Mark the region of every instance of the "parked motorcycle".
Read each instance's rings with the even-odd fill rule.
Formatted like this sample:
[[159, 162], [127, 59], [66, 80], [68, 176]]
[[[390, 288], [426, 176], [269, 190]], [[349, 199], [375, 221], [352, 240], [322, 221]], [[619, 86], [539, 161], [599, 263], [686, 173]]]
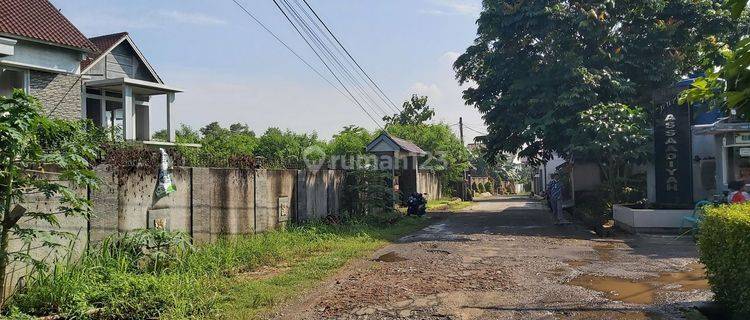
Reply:
[[421, 193], [413, 193], [406, 199], [407, 211], [407, 215], [411, 215], [422, 216], [426, 214], [426, 207], [427, 201]]

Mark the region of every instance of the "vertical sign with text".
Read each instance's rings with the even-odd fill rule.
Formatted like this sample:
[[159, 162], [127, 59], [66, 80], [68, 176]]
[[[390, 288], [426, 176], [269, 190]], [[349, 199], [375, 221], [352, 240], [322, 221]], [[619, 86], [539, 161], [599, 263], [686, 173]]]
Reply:
[[656, 105], [654, 115], [654, 155], [656, 200], [657, 204], [674, 205], [692, 205], [693, 200], [692, 171], [692, 147], [691, 116], [690, 107], [678, 104], [674, 98], [665, 102]]

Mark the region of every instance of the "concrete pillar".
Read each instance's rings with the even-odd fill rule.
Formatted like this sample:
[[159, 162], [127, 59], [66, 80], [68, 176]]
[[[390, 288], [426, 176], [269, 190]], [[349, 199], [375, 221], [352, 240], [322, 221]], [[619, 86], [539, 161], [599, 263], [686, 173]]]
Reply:
[[419, 193], [423, 193], [426, 191], [421, 189], [420, 187], [420, 183], [419, 174], [418, 163], [419, 159], [417, 154], [412, 157], [413, 161], [414, 170], [415, 178], [415, 191]]
[[102, 128], [108, 128], [109, 126], [109, 120], [106, 116], [106, 102], [103, 97], [99, 99], [100, 103], [100, 116], [101, 114], [100, 120]]
[[173, 120], [171, 116], [171, 108], [173, 107], [175, 100], [175, 92], [167, 93], [166, 110], [166, 116], [168, 140], [170, 142], [175, 142], [175, 129], [172, 122]]
[[135, 108], [132, 87], [127, 85], [123, 85], [122, 89], [123, 109], [124, 113], [123, 130], [124, 138], [126, 141], [130, 141], [135, 140], [136, 135], [135, 133], [136, 129], [135, 120]]

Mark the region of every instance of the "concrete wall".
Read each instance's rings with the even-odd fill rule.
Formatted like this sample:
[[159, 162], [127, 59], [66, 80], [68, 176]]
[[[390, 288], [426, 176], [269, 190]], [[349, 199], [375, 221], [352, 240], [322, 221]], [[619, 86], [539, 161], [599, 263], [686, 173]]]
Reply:
[[573, 168], [571, 176], [574, 191], [590, 191], [595, 190], [602, 184], [600, 169], [597, 163], [576, 163]]
[[439, 175], [437, 173], [429, 171], [418, 171], [418, 192], [427, 194], [426, 196], [428, 200], [430, 200], [442, 198], [442, 185], [439, 179]]
[[32, 70], [29, 73], [29, 94], [34, 96], [41, 102], [45, 109], [54, 117], [71, 120], [81, 119], [82, 114], [81, 109], [81, 81], [80, 77], [74, 74], [67, 74], [55, 73]]
[[173, 171], [177, 191], [161, 199], [154, 199], [157, 173], [156, 169], [139, 169], [117, 174], [106, 167], [98, 167], [97, 172], [102, 179], [100, 188], [91, 192], [95, 215], [91, 220], [90, 232], [92, 241], [98, 241], [112, 234], [153, 227], [156, 220], [162, 223], [170, 230], [187, 232], [193, 236], [195, 242], [211, 242], [223, 236], [249, 234], [277, 229], [285, 223], [279, 220], [279, 198], [290, 198], [289, 219], [300, 221], [320, 218], [339, 213], [345, 172], [334, 170], [308, 171], [300, 170], [251, 170], [220, 168], [196, 168], [178, 167]]
[[79, 71], [83, 53], [75, 50], [29, 41], [19, 39], [14, 46], [14, 55], [0, 57], [0, 63], [42, 69], [54, 70], [56, 72], [76, 74]]
[[[66, 217], [58, 212], [61, 204], [58, 197], [47, 198], [41, 194], [31, 194], [26, 197], [26, 202], [21, 205], [26, 208], [28, 213], [43, 213], [54, 214], [60, 226], [54, 226], [47, 222], [22, 218], [19, 222], [20, 228], [38, 230], [42, 232], [39, 239], [26, 243], [12, 235], [9, 244], [9, 252], [27, 252], [33, 259], [52, 263], [69, 259], [77, 259], [88, 245], [88, 222], [84, 216]], [[19, 262], [12, 262], [6, 270], [8, 276], [3, 287], [7, 294], [13, 289], [21, 278], [29, 273], [32, 269], [27, 264]], [[74, 189], [78, 196], [85, 198], [87, 193], [87, 189]], [[54, 248], [42, 245], [41, 239], [60, 245]], [[49, 231], [56, 231], [57, 235], [46, 234]], [[50, 179], [55, 179], [54, 174], [47, 174]], [[61, 232], [67, 233], [68, 236], [60, 235]]]

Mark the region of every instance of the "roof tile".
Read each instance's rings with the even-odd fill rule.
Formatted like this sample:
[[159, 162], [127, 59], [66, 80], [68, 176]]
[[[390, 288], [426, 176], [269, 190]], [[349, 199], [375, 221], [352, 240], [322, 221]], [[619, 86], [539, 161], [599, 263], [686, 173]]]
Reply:
[[0, 33], [38, 40], [79, 49], [86, 51], [96, 51], [95, 46], [57, 9], [48, 0], [0, 0]]
[[86, 58], [81, 63], [81, 68], [82, 70], [89, 66], [94, 61], [101, 55], [108, 50], [117, 43], [123, 38], [129, 34], [126, 32], [119, 32], [121, 33], [116, 33], [89, 38], [89, 41], [94, 45], [97, 50], [95, 52], [88, 54]]

